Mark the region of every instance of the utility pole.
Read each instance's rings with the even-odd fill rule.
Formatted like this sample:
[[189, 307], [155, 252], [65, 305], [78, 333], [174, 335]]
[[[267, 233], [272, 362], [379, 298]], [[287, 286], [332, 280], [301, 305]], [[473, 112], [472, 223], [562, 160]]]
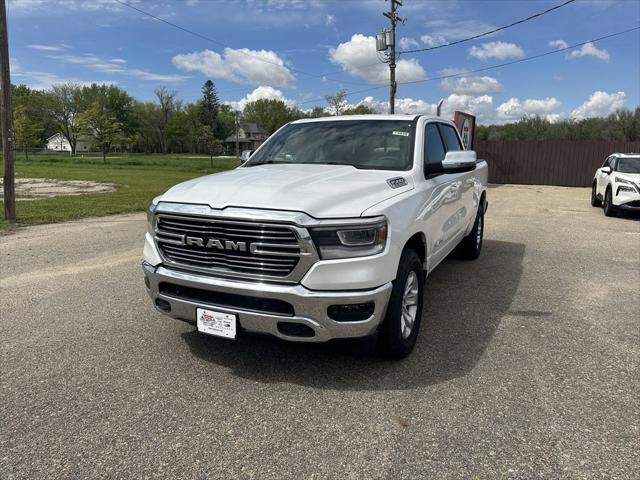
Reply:
[[239, 111], [236, 110], [235, 113], [235, 144], [236, 158], [240, 158], [239, 145]]
[[15, 177], [13, 151], [13, 130], [11, 96], [11, 89], [9, 59], [8, 36], [5, 0], [0, 0], [0, 115], [3, 153], [4, 171], [4, 217], [6, 221], [12, 223], [16, 221], [15, 198]]
[[397, 8], [402, 5], [401, 0], [389, 0], [391, 10], [382, 14], [390, 20], [391, 27], [390, 30], [386, 30], [377, 35], [376, 42], [377, 52], [384, 51], [390, 48], [390, 52], [384, 61], [389, 63], [390, 74], [389, 97], [389, 114], [395, 114], [395, 97], [397, 86], [395, 78], [396, 60], [396, 26], [398, 22], [404, 23], [406, 19], [400, 18], [397, 14]]

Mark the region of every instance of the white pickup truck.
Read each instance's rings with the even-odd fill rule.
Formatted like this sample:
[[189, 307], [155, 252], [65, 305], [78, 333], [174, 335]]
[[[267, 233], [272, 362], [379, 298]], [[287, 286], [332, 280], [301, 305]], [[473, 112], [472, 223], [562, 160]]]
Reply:
[[421, 325], [424, 279], [455, 248], [461, 258], [477, 259], [482, 246], [488, 167], [473, 151], [465, 151], [453, 122], [421, 115], [365, 115], [298, 120], [278, 129], [240, 168], [180, 183], [153, 201], [149, 209], [143, 267], [147, 291], [159, 312], [195, 324], [200, 332], [233, 339], [242, 331], [270, 334], [289, 341], [320, 342], [338, 338], [376, 336], [381, 354], [398, 359], [412, 351]]

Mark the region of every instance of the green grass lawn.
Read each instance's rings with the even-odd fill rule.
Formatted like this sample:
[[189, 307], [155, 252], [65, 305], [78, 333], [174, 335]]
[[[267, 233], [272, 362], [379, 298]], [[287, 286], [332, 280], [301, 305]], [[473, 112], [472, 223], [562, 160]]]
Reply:
[[[146, 209], [152, 199], [177, 183], [195, 177], [227, 170], [238, 166], [238, 160], [231, 158], [214, 158], [212, 169], [209, 157], [189, 155], [128, 155], [114, 154], [107, 158], [107, 164], [103, 164], [100, 154], [94, 154], [72, 157], [54, 154], [32, 156], [27, 160], [20, 156], [15, 159], [16, 178], [42, 178], [66, 180], [87, 180], [116, 184], [116, 192], [91, 194], [75, 196], [62, 196], [46, 199], [27, 201], [17, 201], [17, 226], [57, 222], [92, 216], [97, 216], [142, 211]], [[0, 230], [13, 227], [0, 219]], [[0, 200], [0, 209], [4, 213], [4, 205]]]

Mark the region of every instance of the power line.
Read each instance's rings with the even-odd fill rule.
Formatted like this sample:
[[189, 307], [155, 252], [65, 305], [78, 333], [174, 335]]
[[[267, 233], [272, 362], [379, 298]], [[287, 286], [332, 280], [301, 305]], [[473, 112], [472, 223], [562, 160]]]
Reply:
[[[580, 47], [588, 43], [593, 43], [625, 34], [633, 31], [640, 30], [640, 26], [635, 27], [585, 41], [554, 50], [508, 62], [493, 65], [463, 72], [435, 77], [422, 80], [409, 81], [403, 82], [398, 82], [398, 85], [404, 85], [422, 83], [446, 79], [449, 78], [469, 76], [469, 74], [478, 73], [528, 61], [544, 57]], [[347, 92], [347, 96], [370, 91], [377, 90], [389, 87], [385, 84], [362, 90]], [[294, 105], [301, 105], [321, 101], [324, 97], [300, 102], [298, 102]]]
[[640, 29], [640, 25], [632, 28], [621, 31], [589, 40], [547, 52], [515, 60], [481, 68], [459, 73], [430, 78], [428, 79], [403, 82], [399, 82], [399, 84], [412, 84], [421, 83], [455, 77], [466, 76], [472, 73], [477, 73], [495, 69], [536, 59], [555, 54], [582, 46], [588, 43], [592, 43], [618, 36]]
[[414, 53], [434, 50], [459, 44], [480, 38], [512, 27], [526, 22], [542, 16], [567, 5], [574, 2], [576, 0], [567, 0], [560, 4], [538, 13], [531, 15], [528, 17], [515, 21], [507, 25], [502, 26], [489, 31], [465, 38], [460, 40], [454, 41], [439, 45], [418, 49], [407, 50], [399, 51], [398, 54]]

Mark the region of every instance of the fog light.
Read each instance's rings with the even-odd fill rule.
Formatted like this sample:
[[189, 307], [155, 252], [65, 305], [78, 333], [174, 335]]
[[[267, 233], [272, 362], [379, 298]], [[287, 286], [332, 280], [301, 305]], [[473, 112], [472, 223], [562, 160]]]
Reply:
[[156, 306], [161, 310], [166, 313], [170, 313], [171, 311], [171, 307], [170, 303], [162, 299], [157, 298], [155, 301]]
[[327, 314], [332, 319], [339, 322], [348, 322], [363, 321], [368, 319], [374, 314], [374, 302], [365, 302], [367, 303], [354, 304], [332, 305], [328, 307]]

